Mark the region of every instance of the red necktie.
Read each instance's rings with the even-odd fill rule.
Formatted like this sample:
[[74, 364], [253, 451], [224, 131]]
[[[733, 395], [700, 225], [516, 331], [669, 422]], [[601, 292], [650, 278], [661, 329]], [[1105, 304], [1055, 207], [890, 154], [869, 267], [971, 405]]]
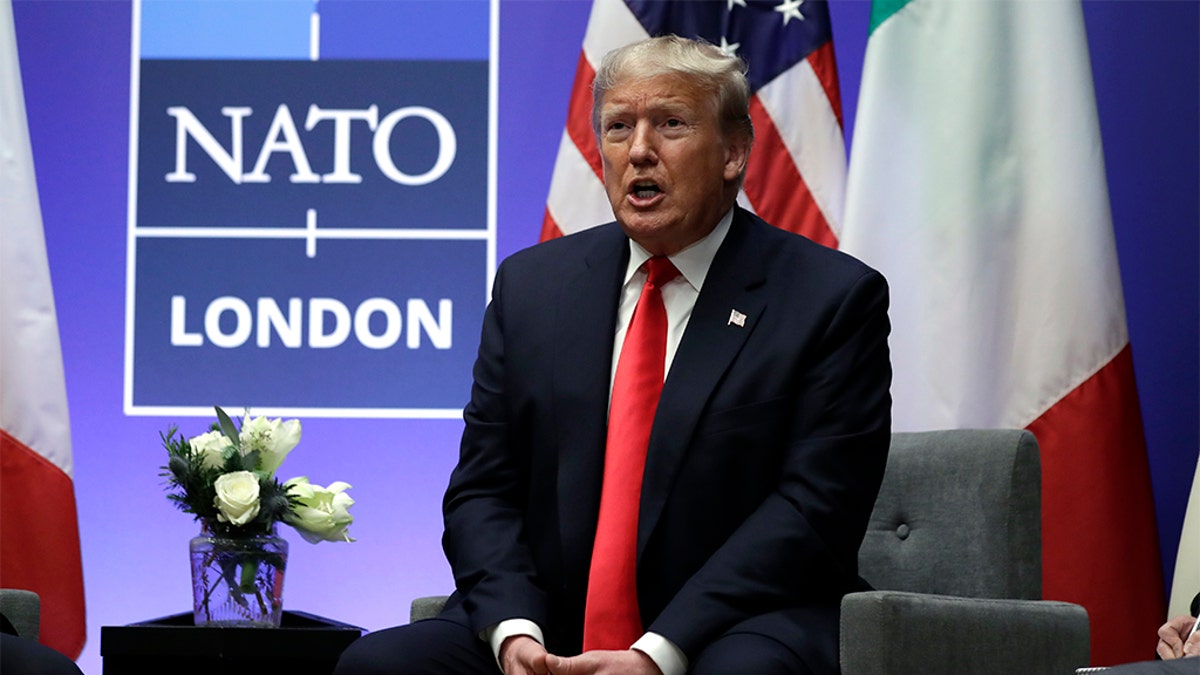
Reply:
[[663, 383], [666, 348], [667, 319], [660, 288], [680, 273], [666, 257], [654, 256], [644, 264], [648, 276], [629, 324], [618, 362], [612, 390], [600, 508], [590, 570], [585, 612], [583, 651], [598, 649], [621, 650], [629, 648], [642, 634], [636, 587], [636, 551], [639, 504], [644, 465], [653, 421]]

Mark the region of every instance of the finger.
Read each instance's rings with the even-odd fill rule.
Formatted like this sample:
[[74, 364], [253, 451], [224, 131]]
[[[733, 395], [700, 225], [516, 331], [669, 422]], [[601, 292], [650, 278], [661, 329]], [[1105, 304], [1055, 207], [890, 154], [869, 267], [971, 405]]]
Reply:
[[1185, 656], [1195, 656], [1200, 655], [1200, 633], [1195, 633], [1183, 644], [1182, 654]]
[[[595, 671], [588, 664], [586, 654], [573, 657], [560, 657], [556, 656], [547, 658], [547, 664], [550, 675], [584, 675]], [[551, 663], [551, 658], [555, 659], [554, 663]]]
[[1171, 646], [1161, 639], [1156, 646], [1156, 652], [1159, 657], [1164, 660], [1169, 660], [1177, 658], [1179, 655], [1175, 653]]
[[540, 652], [531, 659], [530, 660], [530, 672], [534, 675], [550, 675], [550, 671], [547, 664], [547, 654], [544, 652]]
[[1172, 624], [1168, 623], [1160, 627], [1157, 634], [1161, 642], [1170, 650], [1177, 655], [1181, 652], [1183, 641], [1182, 637]]

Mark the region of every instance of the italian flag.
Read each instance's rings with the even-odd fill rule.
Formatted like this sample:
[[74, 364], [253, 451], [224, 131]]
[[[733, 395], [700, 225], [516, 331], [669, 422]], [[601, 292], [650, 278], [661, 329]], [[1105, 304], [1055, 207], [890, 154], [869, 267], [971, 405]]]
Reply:
[[1165, 619], [1162, 577], [1145, 444], [1127, 330], [1082, 11], [1077, 0], [1011, 1], [875, 0], [852, 145], [842, 248], [883, 272], [891, 284], [894, 419], [896, 430], [1015, 427], [1034, 431], [1041, 446], [1043, 490], [1043, 597], [1082, 604], [1090, 615], [1093, 664], [1108, 665], [1152, 658], [1157, 626]]
[[84, 596], [78, 527], [72, 475], [72, 454], [65, 386], [56, 316], [36, 187], [18, 63], [12, 9], [9, 0], [0, 0], [0, 587], [30, 590], [39, 593], [41, 605], [40, 642], [76, 659], [85, 642]]

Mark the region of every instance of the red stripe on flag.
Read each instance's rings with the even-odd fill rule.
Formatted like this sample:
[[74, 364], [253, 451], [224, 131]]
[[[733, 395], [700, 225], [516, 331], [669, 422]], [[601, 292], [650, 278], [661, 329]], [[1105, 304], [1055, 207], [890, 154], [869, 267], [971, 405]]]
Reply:
[[1043, 589], [1045, 598], [1079, 603], [1087, 609], [1091, 625], [1091, 655], [1094, 665], [1112, 665], [1151, 658], [1154, 650], [1156, 630], [1166, 616], [1151, 482], [1130, 348], [1128, 344], [1112, 361], [1028, 426], [1041, 446], [1043, 486]]
[[0, 428], [0, 474], [3, 484], [0, 494], [0, 549], [4, 554], [0, 559], [0, 587], [31, 590], [39, 594], [41, 604], [40, 641], [73, 659], [78, 657], [84, 645], [86, 633], [81, 557], [73, 482], [63, 471]]
[[828, 100], [835, 115], [839, 128], [844, 128], [840, 92], [835, 53], [832, 42], [825, 43], [810, 54], [807, 58]]
[[581, 52], [571, 96], [566, 123], [568, 135], [601, 181], [603, 181], [603, 170], [594, 130], [591, 123], [592, 115], [592, 84], [595, 74], [585, 54]]
[[563, 234], [550, 212], [549, 207], [545, 211], [542, 229], [540, 234], [539, 241], [547, 241], [551, 239], [555, 239], [563, 236]]
[[821, 212], [776, 128], [774, 123], [756, 95], [751, 97], [750, 113], [755, 132], [755, 143], [749, 159], [744, 190], [755, 210], [762, 218], [779, 228], [801, 234], [823, 245], [836, 249], [837, 239]]

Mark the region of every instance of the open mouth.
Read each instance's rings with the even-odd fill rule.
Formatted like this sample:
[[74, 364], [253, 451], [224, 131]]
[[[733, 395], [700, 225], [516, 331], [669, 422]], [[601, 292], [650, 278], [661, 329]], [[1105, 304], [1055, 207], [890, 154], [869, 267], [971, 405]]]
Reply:
[[631, 194], [638, 199], [650, 199], [656, 196], [662, 192], [661, 188], [655, 183], [651, 181], [641, 181], [634, 184], [631, 189]]

